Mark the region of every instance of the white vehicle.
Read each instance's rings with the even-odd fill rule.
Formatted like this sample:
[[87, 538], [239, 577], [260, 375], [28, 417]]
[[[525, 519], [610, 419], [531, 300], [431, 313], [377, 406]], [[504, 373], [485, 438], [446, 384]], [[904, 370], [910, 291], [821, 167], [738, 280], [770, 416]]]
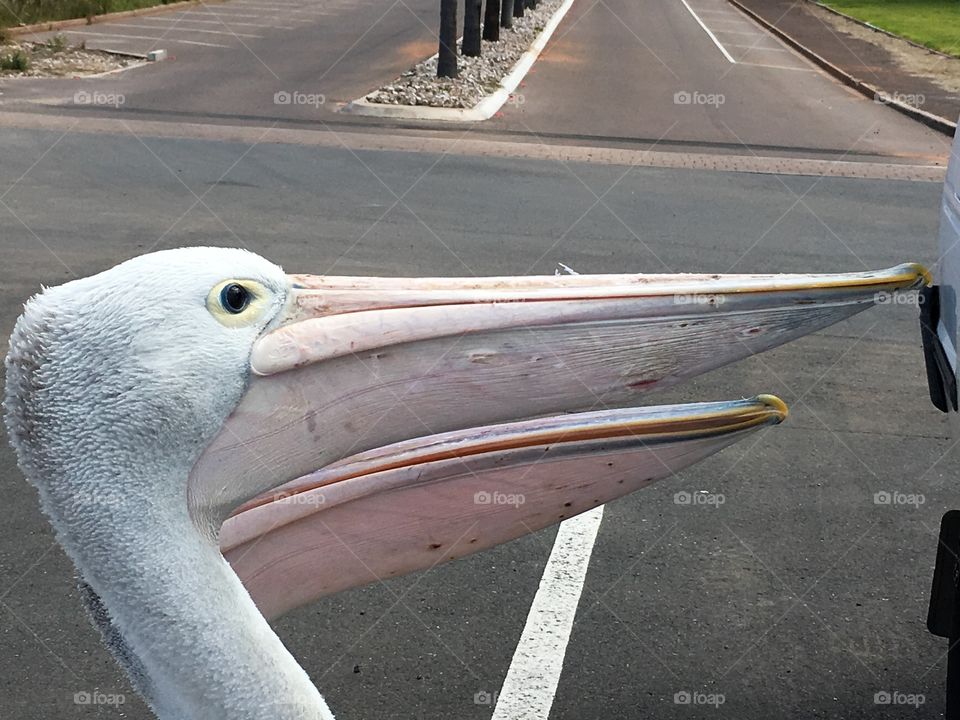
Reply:
[[[921, 290], [921, 325], [926, 368], [931, 401], [940, 410], [949, 414], [953, 438], [960, 438], [960, 416], [958, 412], [957, 383], [958, 327], [960, 323], [960, 305], [957, 300], [960, 289], [960, 161], [956, 158], [960, 148], [960, 136], [954, 142], [941, 199], [938, 284]], [[931, 633], [949, 639], [945, 719], [960, 720], [960, 568], [960, 509], [947, 511], [942, 518], [927, 626]]]

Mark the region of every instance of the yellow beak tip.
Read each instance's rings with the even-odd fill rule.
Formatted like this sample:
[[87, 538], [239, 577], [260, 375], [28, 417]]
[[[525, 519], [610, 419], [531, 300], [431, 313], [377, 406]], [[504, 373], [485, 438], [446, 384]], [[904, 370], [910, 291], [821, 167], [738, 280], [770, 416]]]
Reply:
[[789, 414], [788, 408], [785, 402], [777, 396], [768, 394], [758, 395], [757, 400], [764, 405], [771, 409], [778, 419], [777, 422], [781, 422], [787, 418]]

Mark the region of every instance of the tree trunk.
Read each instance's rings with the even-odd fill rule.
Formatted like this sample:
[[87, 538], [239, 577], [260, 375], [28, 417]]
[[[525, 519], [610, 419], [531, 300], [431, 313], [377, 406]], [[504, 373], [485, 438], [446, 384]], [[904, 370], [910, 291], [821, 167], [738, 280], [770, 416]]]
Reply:
[[492, 41], [499, 41], [500, 0], [486, 0], [484, 11], [483, 40]]
[[457, 10], [458, 0], [440, 0], [440, 15], [439, 48], [437, 77], [457, 78], [458, 74], [457, 59]]
[[524, 17], [525, 0], [514, 0], [513, 7], [513, 18], [520, 18]]
[[482, 0], [465, 0], [463, 39], [461, 49], [462, 55], [475, 57], [481, 55], [481, 30], [480, 26], [481, 14], [481, 4]]
[[537, 0], [526, 0], [527, 6], [530, 9], [536, 9], [537, 7]]
[[512, 24], [514, 0], [501, 0], [501, 22], [500, 20], [501, 27], [508, 28], [512, 28]]

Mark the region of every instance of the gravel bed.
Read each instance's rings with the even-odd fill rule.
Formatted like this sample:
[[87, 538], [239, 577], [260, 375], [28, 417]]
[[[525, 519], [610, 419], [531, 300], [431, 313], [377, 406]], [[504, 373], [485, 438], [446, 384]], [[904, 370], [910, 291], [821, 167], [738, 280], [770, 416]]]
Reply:
[[[52, 77], [75, 76], [100, 73], [128, 67], [141, 61], [136, 58], [123, 56], [67, 45], [63, 38], [46, 42], [17, 41], [0, 44], [0, 77]], [[19, 63], [10, 62], [18, 56], [26, 58], [26, 69]], [[15, 63], [16, 67], [7, 67]]]
[[543, 29], [550, 18], [562, 4], [563, 0], [540, 0], [536, 10], [527, 9], [523, 18], [513, 18], [513, 29], [501, 28], [499, 42], [482, 41], [482, 55], [478, 57], [458, 56], [459, 77], [455, 79], [436, 78], [437, 56], [420, 63], [389, 84], [365, 96], [368, 102], [384, 104], [411, 105], [450, 108], [472, 108], [485, 96], [497, 90], [501, 82]]

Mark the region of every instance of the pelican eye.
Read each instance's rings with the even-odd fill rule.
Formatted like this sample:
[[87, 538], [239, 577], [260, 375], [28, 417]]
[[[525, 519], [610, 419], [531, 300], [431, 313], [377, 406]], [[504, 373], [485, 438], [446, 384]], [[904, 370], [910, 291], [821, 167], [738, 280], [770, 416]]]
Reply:
[[230, 278], [212, 287], [207, 296], [206, 307], [213, 317], [224, 326], [237, 328], [248, 326], [262, 321], [271, 310], [275, 309], [274, 300], [277, 294], [256, 280]]
[[222, 307], [228, 312], [232, 314], [239, 314], [245, 310], [249, 305], [251, 300], [251, 293], [247, 288], [238, 283], [229, 283], [223, 287], [220, 293], [220, 302]]

